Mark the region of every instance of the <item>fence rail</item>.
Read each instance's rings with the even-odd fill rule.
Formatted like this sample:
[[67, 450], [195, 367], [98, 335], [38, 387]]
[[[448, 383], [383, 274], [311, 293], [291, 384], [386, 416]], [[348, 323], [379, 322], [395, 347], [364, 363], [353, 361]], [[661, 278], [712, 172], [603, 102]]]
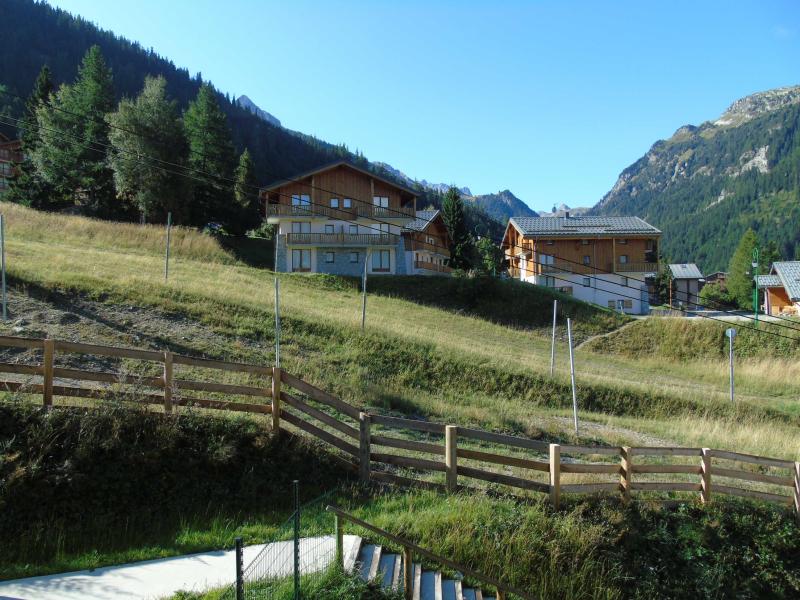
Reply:
[[[25, 376], [27, 380], [0, 380], [0, 390], [41, 395], [43, 406], [52, 407], [54, 397], [103, 400], [111, 394], [122, 400], [160, 406], [169, 414], [182, 406], [270, 415], [274, 432], [288, 425], [329, 445], [344, 465], [359, 473], [359, 478], [406, 485], [417, 485], [454, 492], [475, 480], [534, 492], [547, 493], [555, 506], [559, 506], [562, 494], [617, 493], [626, 501], [643, 492], [698, 493], [702, 502], [709, 502], [714, 494], [732, 495], [791, 506], [800, 520], [800, 462], [708, 448], [591, 446], [554, 444], [517, 436], [402, 417], [368, 413], [279, 368], [185, 356], [168, 352], [41, 339], [0, 336], [0, 347], [23, 349], [42, 355], [36, 364], [0, 362], [0, 373]], [[66, 353], [129, 359], [160, 365], [161, 376], [90, 370], [55, 365], [56, 356]], [[175, 365], [255, 376], [265, 379], [257, 385], [181, 378], [175, 376]], [[195, 392], [227, 396], [199, 397]], [[246, 397], [249, 401], [234, 401], [228, 397]], [[125, 389], [132, 385], [149, 390]]]

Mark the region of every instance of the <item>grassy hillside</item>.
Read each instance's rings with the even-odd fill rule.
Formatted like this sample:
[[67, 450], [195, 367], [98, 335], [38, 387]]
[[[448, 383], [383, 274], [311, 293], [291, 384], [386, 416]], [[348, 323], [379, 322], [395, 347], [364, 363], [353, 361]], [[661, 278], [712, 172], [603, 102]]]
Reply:
[[[386, 491], [349, 484], [346, 475], [310, 445], [286, 436], [276, 439], [256, 420], [185, 413], [170, 417], [110, 405], [101, 411], [71, 410], [48, 411], [8, 401], [0, 403], [0, 518], [0, 577], [96, 567], [107, 564], [231, 546], [238, 535], [248, 544], [286, 538], [291, 529], [280, 527], [288, 515], [290, 479], [300, 478], [305, 501], [327, 491], [333, 494], [304, 508], [301, 535], [331, 534], [333, 521], [324, 504], [335, 503], [382, 528], [408, 538], [437, 553], [549, 599], [607, 599], [664, 597], [661, 591], [669, 589], [673, 598], [720, 598], [734, 592], [737, 598], [791, 598], [800, 593], [800, 539], [794, 519], [779, 509], [718, 499], [712, 506], [687, 505], [676, 511], [642, 501], [625, 506], [617, 498], [568, 500], [558, 512], [542, 499], [527, 501], [474, 492], [444, 497], [432, 492]], [[351, 526], [345, 532], [366, 535]]]
[[[514, 328], [502, 322], [509, 313], [509, 297], [500, 294], [495, 308], [477, 302], [471, 312], [455, 309], [455, 300], [442, 294], [437, 300], [437, 285], [454, 297], [479, 289], [483, 282], [415, 280], [411, 300], [399, 298], [399, 280], [372, 278], [379, 293], [369, 295], [367, 334], [360, 334], [360, 298], [351, 279], [282, 275], [283, 357], [285, 367], [357, 404], [550, 439], [570, 439], [573, 435], [566, 419], [571, 405], [563, 325], [559, 326], [556, 378], [549, 378], [550, 339], [536, 328], [550, 320], [549, 297], [539, 310], [521, 310], [522, 319]], [[273, 357], [273, 273], [245, 265], [211, 245], [199, 259], [175, 253], [169, 283], [163, 281], [162, 249], [146, 228], [140, 244], [107, 244], [98, 240], [122, 237], [119, 225], [81, 220], [77, 231], [57, 217], [6, 206], [8, 267], [13, 283], [21, 289], [50, 299], [83, 297], [113, 305], [140, 306], [174, 315], [149, 343], [191, 353], [271, 364]], [[795, 434], [800, 415], [796, 399], [800, 389], [796, 360], [754, 359], [738, 369], [740, 400], [735, 407], [727, 403], [727, 366], [723, 360], [685, 364], [656, 357], [629, 358], [578, 351], [576, 357], [582, 419], [596, 422], [587, 439], [622, 442], [634, 431], [681, 443], [709, 445], [791, 458], [800, 457], [800, 441]], [[573, 303], [563, 308], [576, 311], [577, 329], [589, 332], [608, 330], [610, 314]], [[116, 341], [137, 345], [135, 326], [126, 318], [110, 325]], [[510, 303], [536, 305], [537, 288], [505, 282], [513, 292]], [[218, 336], [213, 342], [184, 334], [179, 319], [188, 319]], [[195, 234], [187, 232], [187, 247], [198, 248], [209, 242], [194, 241]], [[41, 322], [35, 329], [40, 334], [55, 330], [54, 324]], [[61, 231], [59, 236], [42, 237], [41, 231]], [[32, 216], [40, 220], [34, 228], [25, 225]], [[69, 335], [80, 338], [87, 333], [77, 330]], [[15, 305], [12, 297], [11, 316], [15, 318]], [[777, 380], [774, 372], [787, 374]]]
[[[729, 346], [725, 332], [728, 327], [737, 327], [738, 334], [735, 340], [735, 357], [759, 357], [768, 356], [791, 359], [800, 355], [800, 320], [773, 323], [762, 321], [757, 328], [763, 332], [774, 333], [784, 337], [760, 333], [754, 330], [755, 324], [753, 320], [730, 324], [698, 319], [674, 318], [659, 318], [638, 321], [620, 330], [589, 341], [584, 347], [598, 353], [620, 355], [635, 358], [644, 355], [659, 356], [667, 359], [685, 361], [699, 359], [719, 360], [728, 358]], [[775, 371], [772, 375], [782, 380], [779, 372]], [[795, 377], [797, 373], [790, 371], [786, 376]]]

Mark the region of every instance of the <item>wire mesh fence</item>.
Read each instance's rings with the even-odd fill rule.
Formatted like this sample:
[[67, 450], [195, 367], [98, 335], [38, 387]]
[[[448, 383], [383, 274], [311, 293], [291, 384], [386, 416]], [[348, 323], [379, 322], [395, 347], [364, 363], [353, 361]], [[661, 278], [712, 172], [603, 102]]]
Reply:
[[337, 561], [337, 548], [333, 517], [325, 512], [326, 501], [331, 494], [326, 494], [303, 505], [299, 506], [297, 481], [294, 486], [295, 503], [292, 515], [281, 525], [247, 565], [243, 565], [241, 542], [237, 541], [236, 582], [220, 596], [220, 600], [297, 600], [314, 598], [317, 590], [324, 589], [328, 581], [342, 575], [341, 560]]

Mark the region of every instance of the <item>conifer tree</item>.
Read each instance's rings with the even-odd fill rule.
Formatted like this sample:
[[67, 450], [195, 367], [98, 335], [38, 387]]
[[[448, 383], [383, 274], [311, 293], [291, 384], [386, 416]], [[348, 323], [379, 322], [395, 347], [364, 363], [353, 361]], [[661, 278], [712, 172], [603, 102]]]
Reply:
[[756, 235], [752, 229], [748, 229], [742, 237], [737, 248], [730, 261], [728, 269], [727, 288], [732, 301], [743, 309], [752, 308], [752, 294], [753, 286], [752, 259], [753, 250], [757, 244]]
[[471, 267], [470, 259], [472, 248], [472, 240], [466, 225], [464, 213], [464, 204], [458, 189], [454, 187], [450, 187], [444, 197], [442, 204], [442, 216], [450, 236], [450, 249], [451, 255], [450, 264], [453, 268], [466, 270]]
[[64, 85], [52, 96], [50, 104], [40, 104], [36, 110], [37, 121], [41, 142], [30, 156], [38, 173], [62, 195], [85, 205], [90, 212], [102, 216], [116, 216], [112, 175], [106, 160], [106, 147], [108, 143], [108, 126], [104, 117], [115, 108], [112, 75], [106, 64], [98, 46], [93, 46], [86, 54], [79, 68], [77, 79], [73, 85]]
[[179, 111], [176, 102], [167, 98], [166, 81], [163, 77], [146, 77], [142, 91], [135, 100], [123, 99], [116, 111], [108, 116], [108, 122], [112, 126], [109, 137], [112, 148], [109, 154], [109, 163], [113, 172], [117, 195], [128, 202], [131, 207], [139, 212], [143, 221], [163, 222], [167, 212], [173, 212], [173, 221], [179, 223], [186, 220], [186, 205], [192, 178], [175, 173], [187, 163], [187, 144]]
[[231, 222], [231, 217], [235, 215], [234, 196], [231, 184], [228, 180], [232, 178], [234, 167], [235, 155], [227, 119], [220, 107], [215, 90], [208, 84], [203, 84], [199, 89], [197, 97], [189, 106], [184, 116], [184, 126], [189, 147], [189, 166], [206, 174], [196, 172], [192, 174], [196, 180], [194, 184], [191, 218], [193, 224], [202, 225], [210, 221]]
[[49, 208], [54, 201], [55, 190], [41, 177], [30, 157], [37, 149], [40, 143], [40, 138], [36, 116], [36, 112], [39, 107], [48, 103], [54, 88], [49, 67], [45, 64], [40, 71], [35, 82], [33, 90], [26, 102], [23, 124], [20, 131], [20, 138], [22, 143], [23, 161], [18, 168], [18, 175], [13, 179], [7, 200], [36, 208]]
[[260, 220], [255, 166], [247, 147], [240, 156], [238, 165], [235, 172], [234, 198], [238, 217], [235, 221], [231, 221], [231, 233], [242, 234], [250, 228], [256, 227]]

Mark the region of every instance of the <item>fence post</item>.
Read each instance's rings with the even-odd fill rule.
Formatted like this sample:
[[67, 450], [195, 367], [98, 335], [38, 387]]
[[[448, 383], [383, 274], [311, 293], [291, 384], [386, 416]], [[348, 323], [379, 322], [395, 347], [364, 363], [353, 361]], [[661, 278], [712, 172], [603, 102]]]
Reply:
[[550, 476], [550, 500], [556, 510], [560, 505], [560, 444], [550, 444], [550, 450], [549, 452], [550, 464], [549, 472]]
[[620, 484], [622, 494], [622, 498], [624, 502], [630, 501], [631, 495], [631, 485], [633, 461], [632, 460], [632, 447], [622, 447], [621, 452], [621, 461]]
[[361, 412], [359, 418], [359, 477], [361, 481], [366, 482], [370, 480], [370, 417], [369, 413]]
[[453, 492], [457, 491], [457, 426], [449, 425], [445, 427], [446, 459], [446, 488], [448, 492]]
[[273, 367], [272, 372], [272, 405], [271, 409], [272, 415], [272, 430], [273, 434], [278, 434], [280, 430], [280, 419], [281, 403], [280, 399], [281, 391], [281, 369], [278, 367]]
[[407, 547], [403, 547], [403, 576], [404, 596], [405, 600], [413, 600], [413, 559], [411, 550]]
[[701, 451], [701, 502], [705, 504], [711, 501], [711, 450], [707, 448], [703, 448]]
[[164, 351], [163, 383], [164, 387], [164, 413], [171, 413], [173, 409], [172, 404], [173, 365], [173, 353], [170, 351]]
[[550, 376], [553, 377], [555, 368], [555, 348], [556, 334], [557, 312], [557, 299], [554, 299], [553, 304], [553, 318], [552, 329], [551, 346], [550, 369]]
[[299, 480], [293, 480], [294, 496], [294, 511], [293, 528], [294, 550], [293, 554], [294, 562], [293, 572], [294, 578], [294, 600], [300, 600], [300, 512], [299, 489]]
[[48, 338], [43, 341], [43, 404], [46, 408], [52, 406], [53, 386], [54, 352], [54, 340]]
[[338, 514], [334, 514], [334, 524], [336, 543], [336, 563], [343, 571], [345, 566], [344, 563], [343, 538], [343, 524], [342, 520]]
[[235, 540], [236, 588], [236, 600], [244, 600], [243, 560], [243, 541], [241, 537], [237, 537]]
[[794, 469], [794, 502], [796, 517], [798, 522], [800, 522], [800, 462], [795, 462]]

